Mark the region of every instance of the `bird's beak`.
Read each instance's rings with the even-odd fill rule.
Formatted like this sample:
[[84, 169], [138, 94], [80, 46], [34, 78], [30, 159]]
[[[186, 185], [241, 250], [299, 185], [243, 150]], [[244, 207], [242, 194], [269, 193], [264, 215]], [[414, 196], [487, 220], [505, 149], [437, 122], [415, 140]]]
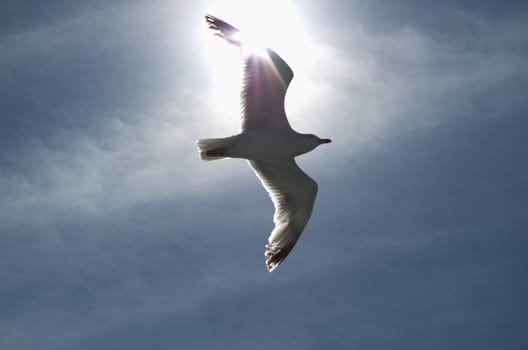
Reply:
[[319, 142], [321, 144], [331, 143], [332, 142], [331, 139], [320, 139]]

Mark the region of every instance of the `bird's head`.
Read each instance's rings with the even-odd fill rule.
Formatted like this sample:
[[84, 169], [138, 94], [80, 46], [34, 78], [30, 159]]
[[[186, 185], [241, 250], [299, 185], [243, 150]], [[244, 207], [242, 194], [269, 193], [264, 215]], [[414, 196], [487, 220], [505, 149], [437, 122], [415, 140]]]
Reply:
[[322, 139], [317, 136], [313, 134], [309, 134], [307, 135], [310, 140], [311, 143], [314, 144], [314, 148], [319, 145], [329, 143], [333, 142], [330, 140], [332, 139], [324, 138], [326, 139]]
[[322, 144], [330, 143], [333, 142], [329, 139], [322, 139], [317, 136], [313, 134], [307, 134], [303, 135], [308, 148], [313, 149]]

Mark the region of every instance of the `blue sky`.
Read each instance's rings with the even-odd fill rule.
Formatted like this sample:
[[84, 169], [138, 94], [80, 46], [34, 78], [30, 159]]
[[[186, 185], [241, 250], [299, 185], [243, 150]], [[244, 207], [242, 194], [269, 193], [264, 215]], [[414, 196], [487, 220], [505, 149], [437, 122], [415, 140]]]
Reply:
[[[202, 16], [207, 11], [239, 24], [252, 13], [236, 12], [235, 1], [78, 1], [4, 1], [0, 5], [0, 311], [0, 349], [265, 349], [277, 346], [293, 349], [526, 349], [528, 317], [526, 270], [528, 241], [528, 137], [528, 7], [522, 1], [289, 1], [297, 25], [305, 29], [303, 40], [276, 49], [289, 61], [296, 74], [287, 98], [287, 110], [293, 128], [331, 138], [334, 142], [298, 159], [301, 165], [320, 185], [312, 219], [290, 257], [271, 275], [265, 271], [263, 251], [272, 223], [273, 206], [248, 165], [239, 159], [202, 163], [195, 152], [194, 139], [236, 134], [238, 126], [238, 96], [220, 105], [217, 92], [238, 82], [221, 76], [216, 53], [237, 63], [236, 54], [209, 37]], [[279, 17], [270, 23], [291, 34]], [[295, 54], [298, 49], [313, 53], [306, 59]]]

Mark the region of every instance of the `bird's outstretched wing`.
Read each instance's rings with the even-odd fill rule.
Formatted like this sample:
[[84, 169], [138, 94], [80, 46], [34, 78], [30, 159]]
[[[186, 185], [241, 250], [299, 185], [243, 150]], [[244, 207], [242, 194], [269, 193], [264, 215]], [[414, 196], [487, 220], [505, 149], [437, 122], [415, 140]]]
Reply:
[[293, 72], [283, 59], [271, 49], [267, 49], [265, 54], [252, 54], [247, 57], [245, 61], [243, 84], [241, 92], [241, 102], [242, 130], [286, 130], [291, 129], [285, 111], [284, 102], [287, 89], [293, 77]]
[[277, 162], [249, 161], [256, 174], [269, 194], [274, 204], [275, 210], [274, 219], [275, 227], [268, 239], [266, 255], [266, 264], [269, 271], [273, 271], [287, 256], [293, 248], [304, 229], [311, 215], [318, 188], [317, 183], [302, 171], [295, 162], [293, 158], [288, 160]]
[[[291, 129], [284, 108], [285, 93], [293, 77], [293, 72], [286, 62], [275, 52], [269, 48], [262, 53], [249, 52], [244, 54], [244, 65], [243, 84], [241, 92], [241, 127], [242, 131], [251, 130], [286, 130]], [[223, 21], [211, 15], [206, 15], [206, 20], [210, 29], [214, 31], [216, 35], [236, 46], [243, 48], [244, 44], [241, 40], [238, 29]]]

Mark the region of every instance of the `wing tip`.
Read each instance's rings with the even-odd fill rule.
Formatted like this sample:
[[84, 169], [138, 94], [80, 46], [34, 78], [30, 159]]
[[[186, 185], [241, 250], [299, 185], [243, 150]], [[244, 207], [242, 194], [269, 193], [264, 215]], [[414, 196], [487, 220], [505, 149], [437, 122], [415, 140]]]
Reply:
[[269, 273], [273, 272], [285, 259], [293, 247], [288, 249], [280, 248], [275, 245], [269, 244], [265, 248], [267, 249], [265, 253], [266, 259], [266, 266]]
[[276, 268], [277, 266], [278, 268], [278, 264], [272, 265], [268, 265], [266, 262], [267, 265], [267, 269], [269, 273], [273, 272]]
[[208, 25], [214, 25], [215, 22], [219, 20], [219, 18], [208, 13], [207, 12], [204, 16], [205, 19]]
[[274, 271], [280, 264], [280, 262], [271, 262], [269, 258], [266, 261], [266, 267], [268, 272], [270, 273]]
[[213, 31], [214, 35], [218, 36], [222, 38], [231, 44], [240, 48], [242, 46], [242, 42], [238, 36], [239, 30], [235, 27], [213, 15], [207, 13], [204, 15], [208, 28]]

